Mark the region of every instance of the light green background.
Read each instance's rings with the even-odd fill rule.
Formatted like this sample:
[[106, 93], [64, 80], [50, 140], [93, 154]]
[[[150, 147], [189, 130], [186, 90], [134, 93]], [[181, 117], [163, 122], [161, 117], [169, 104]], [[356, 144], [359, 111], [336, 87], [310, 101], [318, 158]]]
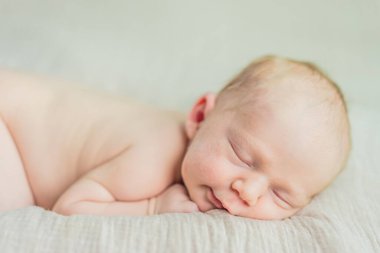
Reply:
[[0, 64], [23, 69], [51, 74], [86, 83], [141, 99], [150, 103], [186, 111], [196, 97], [206, 91], [216, 91], [253, 59], [264, 54], [276, 54], [314, 62], [321, 66], [331, 77], [339, 83], [350, 105], [358, 103], [380, 109], [380, 0], [332, 0], [316, 1], [294, 0], [249, 1], [227, 0], [212, 1], [140, 0], [69, 0], [65, 1], [19, 0], [0, 0]]

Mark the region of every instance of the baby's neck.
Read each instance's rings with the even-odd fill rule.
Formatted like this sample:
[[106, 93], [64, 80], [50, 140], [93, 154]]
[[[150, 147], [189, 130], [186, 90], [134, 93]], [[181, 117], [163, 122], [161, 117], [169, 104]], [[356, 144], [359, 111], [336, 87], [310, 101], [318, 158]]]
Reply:
[[181, 170], [182, 166], [182, 162], [186, 153], [188, 145], [189, 145], [189, 140], [186, 134], [185, 128], [186, 118], [186, 114], [182, 112], [176, 111], [169, 111], [170, 115], [175, 119], [182, 130], [182, 135], [183, 137], [181, 143], [181, 147], [177, 147], [183, 151], [178, 153], [180, 153], [180, 157], [178, 157], [178, 164], [177, 162], [174, 178], [174, 183], [178, 183], [182, 184], [183, 183]]

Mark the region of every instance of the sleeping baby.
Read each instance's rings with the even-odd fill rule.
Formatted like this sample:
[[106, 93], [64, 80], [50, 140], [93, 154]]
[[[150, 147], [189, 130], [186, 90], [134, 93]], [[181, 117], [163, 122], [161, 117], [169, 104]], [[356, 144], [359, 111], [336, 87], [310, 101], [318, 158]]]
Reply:
[[201, 96], [186, 116], [178, 112], [151, 107], [123, 97], [91, 91], [63, 82], [3, 69], [0, 74], [0, 212], [35, 205], [66, 215], [81, 214], [104, 215], [149, 215], [174, 212], [184, 213], [222, 209], [233, 215], [258, 219], [282, 219], [292, 216], [309, 203], [312, 198], [328, 186], [345, 166], [351, 146], [350, 129], [344, 98], [338, 86], [312, 64], [273, 56], [267, 56], [254, 61], [217, 94], [208, 93]]

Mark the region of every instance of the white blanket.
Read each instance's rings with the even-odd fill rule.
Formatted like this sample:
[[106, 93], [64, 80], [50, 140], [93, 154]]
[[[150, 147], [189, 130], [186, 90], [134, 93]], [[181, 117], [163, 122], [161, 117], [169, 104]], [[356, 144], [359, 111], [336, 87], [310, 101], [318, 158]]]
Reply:
[[31, 207], [0, 214], [0, 252], [150, 252], [321, 252], [380, 252], [380, 134], [380, 112], [372, 111], [367, 108], [356, 106], [350, 112], [353, 131], [353, 152], [347, 167], [334, 184], [314, 199], [312, 203], [294, 217], [281, 221], [260, 221], [232, 216], [223, 211], [215, 210], [206, 213], [184, 214], [169, 214], [146, 217], [108, 217], [80, 216], [64, 217], [37, 207]]

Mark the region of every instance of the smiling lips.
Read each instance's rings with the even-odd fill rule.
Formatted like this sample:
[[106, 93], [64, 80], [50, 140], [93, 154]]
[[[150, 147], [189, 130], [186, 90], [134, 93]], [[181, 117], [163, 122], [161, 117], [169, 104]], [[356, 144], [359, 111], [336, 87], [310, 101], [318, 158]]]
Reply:
[[222, 202], [216, 197], [212, 189], [210, 187], [210, 189], [209, 193], [210, 191], [209, 198], [210, 202], [217, 208], [220, 209], [224, 209]]

